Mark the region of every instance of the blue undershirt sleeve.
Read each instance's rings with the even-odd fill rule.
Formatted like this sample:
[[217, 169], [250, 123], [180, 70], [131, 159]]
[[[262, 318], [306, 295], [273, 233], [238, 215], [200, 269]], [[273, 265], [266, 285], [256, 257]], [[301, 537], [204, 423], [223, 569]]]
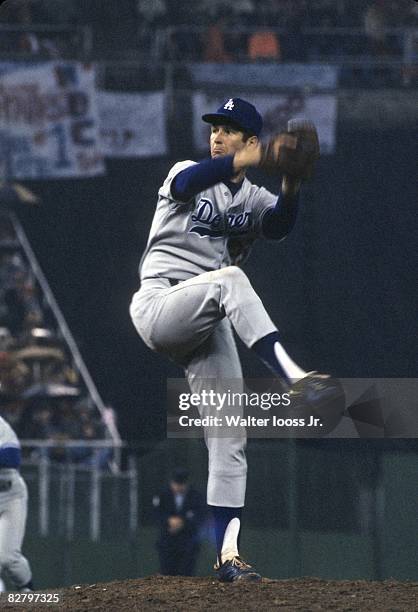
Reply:
[[185, 169], [175, 176], [172, 182], [171, 189], [171, 193], [174, 199], [183, 202], [187, 202], [197, 194], [206, 189], [216, 184], [225, 180], [229, 180], [233, 175], [233, 156], [229, 155], [227, 156], [219, 157], [212, 159], [206, 159]]
[[292, 196], [285, 196], [280, 190], [280, 193], [275, 207], [267, 210], [262, 219], [262, 233], [265, 238], [278, 240], [284, 238], [292, 229], [295, 224], [297, 216], [299, 203], [299, 193]]
[[0, 449], [0, 468], [19, 468], [21, 461], [21, 452], [19, 448], [15, 447], [6, 447]]

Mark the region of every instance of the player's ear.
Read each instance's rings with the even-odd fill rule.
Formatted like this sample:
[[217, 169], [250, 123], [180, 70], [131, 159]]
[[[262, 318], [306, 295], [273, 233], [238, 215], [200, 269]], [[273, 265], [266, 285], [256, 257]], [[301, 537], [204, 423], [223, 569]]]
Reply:
[[256, 146], [259, 142], [259, 140], [257, 136], [255, 135], [250, 135], [247, 140], [248, 143]]

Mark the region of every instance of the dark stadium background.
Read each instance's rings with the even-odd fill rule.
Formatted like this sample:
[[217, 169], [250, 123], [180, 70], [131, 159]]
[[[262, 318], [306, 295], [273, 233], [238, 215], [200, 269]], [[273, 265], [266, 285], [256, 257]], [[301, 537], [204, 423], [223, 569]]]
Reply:
[[[418, 261], [418, 239], [416, 175], [416, 134], [410, 127], [357, 129], [340, 121], [337, 126], [337, 153], [321, 159], [316, 178], [304, 188], [302, 212], [291, 235], [282, 244], [258, 242], [244, 267], [282, 333], [286, 345], [305, 368], [331, 372], [339, 377], [413, 377], [416, 373], [416, 343], [418, 288], [416, 273]], [[122, 434], [130, 440], [165, 437], [165, 383], [167, 376], [182, 376], [181, 369], [148, 350], [136, 334], [129, 317], [128, 308], [131, 296], [138, 286], [138, 264], [145, 245], [156, 203], [157, 191], [169, 168], [178, 159], [194, 157], [191, 143], [182, 137], [176, 159], [106, 160], [107, 175], [97, 178], [26, 183], [43, 199], [38, 208], [19, 207], [19, 216], [70, 327], [79, 343], [82, 353], [104, 399], [117, 409]], [[245, 349], [242, 354], [245, 373], [259, 375], [268, 373]], [[270, 180], [266, 184], [273, 190], [278, 187]], [[255, 180], [263, 180], [261, 176], [253, 173]]]
[[[200, 157], [193, 147], [191, 94], [198, 89], [227, 98], [236, 91], [193, 82], [187, 63], [202, 58], [203, 46], [192, 43], [193, 10], [204, 4], [167, 0], [171, 22], [163, 19], [160, 26], [186, 24], [169, 53], [155, 62], [155, 31], [136, 11], [137, 0], [90, 0], [62, 2], [35, 0], [33, 18], [45, 24], [88, 25], [92, 35], [91, 61], [99, 62], [100, 89], [137, 92], [162, 91], [171, 96], [167, 124], [169, 156], [144, 159], [105, 159], [106, 175], [85, 179], [21, 181], [40, 197], [40, 206], [15, 205], [17, 214], [104, 402], [115, 407], [121, 436], [130, 443], [119, 473], [102, 472], [100, 535], [94, 540], [92, 524], [94, 494], [90, 472], [77, 473], [73, 509], [66, 497], [71, 484], [66, 463], [52, 465], [48, 533], [41, 531], [39, 462], [26, 462], [23, 474], [29, 489], [29, 514], [24, 549], [33, 564], [38, 587], [45, 588], [147, 576], [158, 571], [152, 497], [162, 487], [174, 465], [188, 465], [196, 486], [205, 491], [207, 454], [202, 440], [166, 440], [166, 379], [183, 374], [179, 368], [144, 347], [130, 320], [128, 309], [133, 292], [138, 288], [138, 266], [154, 213], [158, 189], [174, 161]], [[335, 153], [321, 157], [314, 180], [303, 187], [302, 206], [296, 227], [283, 243], [258, 242], [244, 268], [281, 332], [284, 346], [301, 366], [348, 378], [417, 377], [418, 266], [416, 61], [403, 58], [403, 34], [391, 33], [385, 53], [371, 47], [364, 31], [364, 14], [373, 0], [332, 1], [300, 3], [309, 25], [354, 28], [356, 33], [336, 31], [329, 37], [302, 36], [296, 23], [282, 34], [284, 59], [307, 64], [330, 59], [338, 66], [339, 80], [328, 92], [338, 100]], [[249, 440], [249, 476], [242, 550], [265, 576], [282, 579], [308, 576], [340, 580], [416, 579], [418, 518], [416, 508], [417, 441], [413, 439]], [[39, 34], [68, 59], [84, 60], [82, 47], [61, 32], [55, 40], [49, 30]], [[249, 350], [239, 347], [246, 376], [264, 376], [268, 373]], [[23, 1], [8, 0], [9, 17], [2, 2], [3, 22], [25, 21], [30, 32], [30, 16], [20, 9]], [[208, 576], [213, 559], [214, 545], [206, 531], [198, 575]], [[133, 497], [137, 503], [137, 523], [129, 527]], [[269, 86], [262, 94], [290, 93], [287, 88]], [[1, 37], [0, 50], [9, 60], [8, 38]], [[256, 16], [262, 18], [262, 0], [256, 0]], [[258, 172], [250, 173], [255, 182], [266, 180]], [[270, 179], [265, 184], [274, 192], [279, 186]], [[135, 468], [127, 480], [130, 454]], [[404, 23], [398, 10], [401, 30], [414, 24]], [[73, 530], [67, 528], [73, 511]]]

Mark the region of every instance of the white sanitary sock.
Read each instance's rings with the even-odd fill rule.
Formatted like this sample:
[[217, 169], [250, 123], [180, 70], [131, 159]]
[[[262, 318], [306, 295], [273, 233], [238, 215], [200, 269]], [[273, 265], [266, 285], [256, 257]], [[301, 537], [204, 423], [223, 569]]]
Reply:
[[286, 352], [282, 345], [276, 341], [274, 345], [274, 352], [277, 359], [285, 373], [288, 378], [292, 383], [304, 377], [308, 374], [296, 364], [293, 361]]
[[221, 553], [221, 559], [222, 563], [235, 557], [238, 556], [238, 536], [240, 529], [240, 519], [236, 517], [229, 522], [225, 531]]

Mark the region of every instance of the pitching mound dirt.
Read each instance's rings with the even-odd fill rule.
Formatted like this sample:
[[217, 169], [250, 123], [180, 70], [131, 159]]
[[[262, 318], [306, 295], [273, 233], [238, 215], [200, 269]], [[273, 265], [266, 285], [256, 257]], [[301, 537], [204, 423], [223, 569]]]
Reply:
[[156, 610], [161, 611], [197, 611], [242, 610], [249, 611], [277, 609], [292, 612], [296, 610], [312, 611], [316, 610], [361, 611], [382, 611], [401, 612], [418, 610], [418, 582], [401, 582], [389, 580], [381, 582], [359, 581], [329, 581], [312, 578], [285, 580], [264, 580], [256, 584], [221, 584], [212, 578], [198, 578], [151, 576], [146, 578], [91, 585], [77, 585], [58, 591], [60, 598], [60, 604], [10, 604], [5, 601], [7, 594], [1, 594], [1, 610], [44, 610], [48, 607], [58, 610], [78, 611], [125, 612]]

